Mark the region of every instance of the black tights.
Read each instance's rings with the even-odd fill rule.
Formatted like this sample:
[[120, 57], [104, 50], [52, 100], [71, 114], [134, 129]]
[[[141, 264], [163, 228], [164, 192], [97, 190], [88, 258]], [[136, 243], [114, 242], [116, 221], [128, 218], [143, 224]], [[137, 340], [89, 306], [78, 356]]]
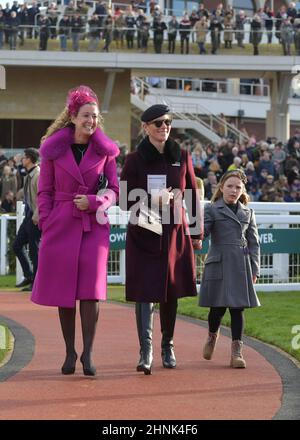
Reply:
[[[241, 340], [244, 328], [244, 319], [243, 308], [228, 308], [231, 316], [231, 326], [232, 340]], [[213, 333], [217, 332], [220, 326], [223, 317], [226, 311], [226, 307], [211, 307], [208, 315], [209, 331]]]
[[[83, 348], [82, 357], [87, 362], [91, 362], [90, 356], [92, 351], [93, 343], [96, 331], [96, 327], [98, 319], [99, 309], [99, 302], [92, 300], [82, 300], [80, 303], [80, 312], [82, 332], [83, 342]], [[59, 316], [63, 335], [66, 347], [66, 351], [67, 357], [73, 358], [76, 356], [75, 343], [75, 327], [76, 307], [72, 308], [59, 307]]]

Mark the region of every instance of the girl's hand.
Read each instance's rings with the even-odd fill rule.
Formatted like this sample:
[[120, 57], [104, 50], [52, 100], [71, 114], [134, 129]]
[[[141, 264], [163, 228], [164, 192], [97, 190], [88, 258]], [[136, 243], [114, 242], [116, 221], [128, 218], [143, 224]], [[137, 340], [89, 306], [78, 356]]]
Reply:
[[85, 195], [76, 195], [73, 201], [77, 208], [82, 211], [88, 210], [89, 206], [89, 202], [87, 196]]
[[201, 250], [202, 248], [202, 240], [196, 239], [192, 239], [192, 243], [194, 250]]
[[255, 284], [257, 280], [257, 276], [255, 275], [254, 274], [252, 278], [253, 280], [254, 285]]

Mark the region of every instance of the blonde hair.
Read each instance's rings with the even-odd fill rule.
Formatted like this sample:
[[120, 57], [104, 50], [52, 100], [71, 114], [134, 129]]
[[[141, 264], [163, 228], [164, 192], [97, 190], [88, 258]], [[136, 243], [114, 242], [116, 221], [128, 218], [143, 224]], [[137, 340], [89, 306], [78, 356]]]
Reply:
[[[55, 120], [48, 128], [45, 134], [41, 139], [41, 143], [47, 139], [50, 136], [60, 129], [68, 126], [72, 126], [73, 124], [71, 120], [71, 116], [67, 107], [65, 107], [65, 109], [59, 114]], [[99, 113], [97, 125], [98, 128], [103, 129], [103, 118], [101, 114]], [[95, 102], [90, 104], [95, 104], [96, 106]]]
[[242, 170], [230, 170], [232, 171], [227, 171], [221, 178], [212, 196], [211, 201], [214, 202], [223, 197], [223, 194], [221, 190], [223, 187], [225, 182], [231, 177], [236, 177], [240, 179], [244, 186], [244, 190], [239, 199], [239, 201], [245, 205], [249, 202], [250, 198], [246, 191], [245, 185], [247, 182], [247, 178], [245, 174]]

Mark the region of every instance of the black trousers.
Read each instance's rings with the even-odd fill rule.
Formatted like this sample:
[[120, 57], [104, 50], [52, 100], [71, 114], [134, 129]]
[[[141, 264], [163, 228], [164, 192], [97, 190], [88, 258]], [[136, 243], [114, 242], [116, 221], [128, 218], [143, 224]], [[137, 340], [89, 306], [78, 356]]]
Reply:
[[[32, 221], [31, 216], [24, 217], [24, 219], [20, 227], [14, 242], [13, 245], [13, 250], [21, 265], [23, 272], [25, 278], [34, 280], [37, 271], [38, 261], [38, 252], [41, 233], [37, 226]], [[28, 245], [29, 249], [29, 255], [32, 265], [32, 270], [28, 256], [26, 251], [25, 253], [25, 246]]]

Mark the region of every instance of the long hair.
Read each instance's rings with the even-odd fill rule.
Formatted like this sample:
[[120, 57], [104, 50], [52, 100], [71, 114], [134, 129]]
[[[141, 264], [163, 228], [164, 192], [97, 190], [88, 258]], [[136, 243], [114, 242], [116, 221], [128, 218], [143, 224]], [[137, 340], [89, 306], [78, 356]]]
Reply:
[[246, 191], [246, 190], [245, 186], [247, 182], [247, 178], [245, 174], [242, 170], [236, 169], [238, 170], [235, 170], [227, 171], [221, 178], [212, 196], [211, 201], [214, 202], [223, 197], [223, 192], [222, 194], [221, 190], [223, 187], [225, 182], [231, 177], [236, 177], [240, 179], [244, 187], [244, 190], [239, 199], [239, 201], [245, 205], [249, 202], [250, 198]]
[[[48, 127], [46, 132], [44, 136], [41, 139], [41, 143], [50, 136], [60, 129], [68, 126], [72, 126], [74, 125], [71, 120], [71, 116], [67, 107], [65, 107], [65, 109], [60, 113], [52, 124]], [[103, 129], [103, 118], [101, 114], [99, 113], [97, 125], [98, 128]]]

